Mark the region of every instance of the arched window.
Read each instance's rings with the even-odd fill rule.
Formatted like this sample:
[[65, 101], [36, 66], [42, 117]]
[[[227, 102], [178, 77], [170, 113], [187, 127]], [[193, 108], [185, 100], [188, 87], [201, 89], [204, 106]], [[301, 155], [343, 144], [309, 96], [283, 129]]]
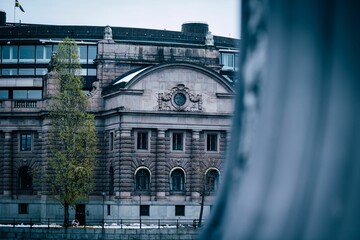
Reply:
[[111, 165], [109, 172], [109, 195], [113, 195], [114, 193], [114, 170], [112, 166]]
[[209, 169], [206, 173], [206, 184], [205, 186], [207, 191], [212, 192], [217, 190], [218, 186], [219, 177], [219, 173], [218, 170], [214, 169]]
[[150, 179], [150, 173], [147, 169], [143, 168], [140, 168], [136, 173], [135, 178], [135, 190], [138, 191], [149, 191]]
[[184, 191], [184, 187], [185, 179], [184, 172], [183, 170], [178, 168], [179, 169], [176, 169], [171, 172], [170, 181], [170, 190], [173, 191]]
[[19, 190], [31, 190], [32, 188], [32, 176], [31, 176], [29, 167], [25, 166], [21, 167], [20, 167], [18, 171], [18, 184]]

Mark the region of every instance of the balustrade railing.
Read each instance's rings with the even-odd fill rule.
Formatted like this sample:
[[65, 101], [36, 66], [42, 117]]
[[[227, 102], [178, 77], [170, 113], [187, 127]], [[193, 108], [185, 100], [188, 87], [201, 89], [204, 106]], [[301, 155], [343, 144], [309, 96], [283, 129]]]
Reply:
[[14, 103], [14, 108], [37, 108], [37, 101], [35, 100], [15, 100]]

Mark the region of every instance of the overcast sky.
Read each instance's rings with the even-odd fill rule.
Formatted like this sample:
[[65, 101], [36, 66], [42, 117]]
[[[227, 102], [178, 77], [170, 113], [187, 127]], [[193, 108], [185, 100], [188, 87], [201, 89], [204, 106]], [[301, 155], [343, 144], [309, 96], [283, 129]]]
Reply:
[[[16, 8], [16, 22], [31, 23], [69, 25], [83, 25], [132, 27], [170, 30], [181, 31], [181, 24], [185, 22], [205, 22], [209, 24], [210, 31], [215, 35], [238, 38], [240, 36], [239, 25], [239, 10], [240, 0], [19, 0], [19, 1], [26, 13], [21, 12], [19, 8]], [[0, 0], [0, 9], [5, 10], [7, 17], [7, 22], [14, 22], [14, 10], [15, 0]]]

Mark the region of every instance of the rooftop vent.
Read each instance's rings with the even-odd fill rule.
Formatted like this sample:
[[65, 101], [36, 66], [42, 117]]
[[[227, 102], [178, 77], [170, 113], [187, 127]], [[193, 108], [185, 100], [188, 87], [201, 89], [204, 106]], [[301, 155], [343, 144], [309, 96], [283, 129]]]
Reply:
[[187, 23], [183, 23], [182, 26], [182, 33], [190, 33], [201, 34], [205, 36], [209, 30], [209, 27], [207, 23], [195, 22], [189, 22]]

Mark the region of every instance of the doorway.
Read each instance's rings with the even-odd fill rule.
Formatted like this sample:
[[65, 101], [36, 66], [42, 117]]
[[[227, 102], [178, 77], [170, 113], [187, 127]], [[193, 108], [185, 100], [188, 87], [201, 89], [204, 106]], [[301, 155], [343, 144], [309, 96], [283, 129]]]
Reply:
[[79, 221], [79, 225], [85, 225], [86, 221], [85, 214], [85, 204], [77, 204], [76, 207], [75, 214], [75, 218]]

